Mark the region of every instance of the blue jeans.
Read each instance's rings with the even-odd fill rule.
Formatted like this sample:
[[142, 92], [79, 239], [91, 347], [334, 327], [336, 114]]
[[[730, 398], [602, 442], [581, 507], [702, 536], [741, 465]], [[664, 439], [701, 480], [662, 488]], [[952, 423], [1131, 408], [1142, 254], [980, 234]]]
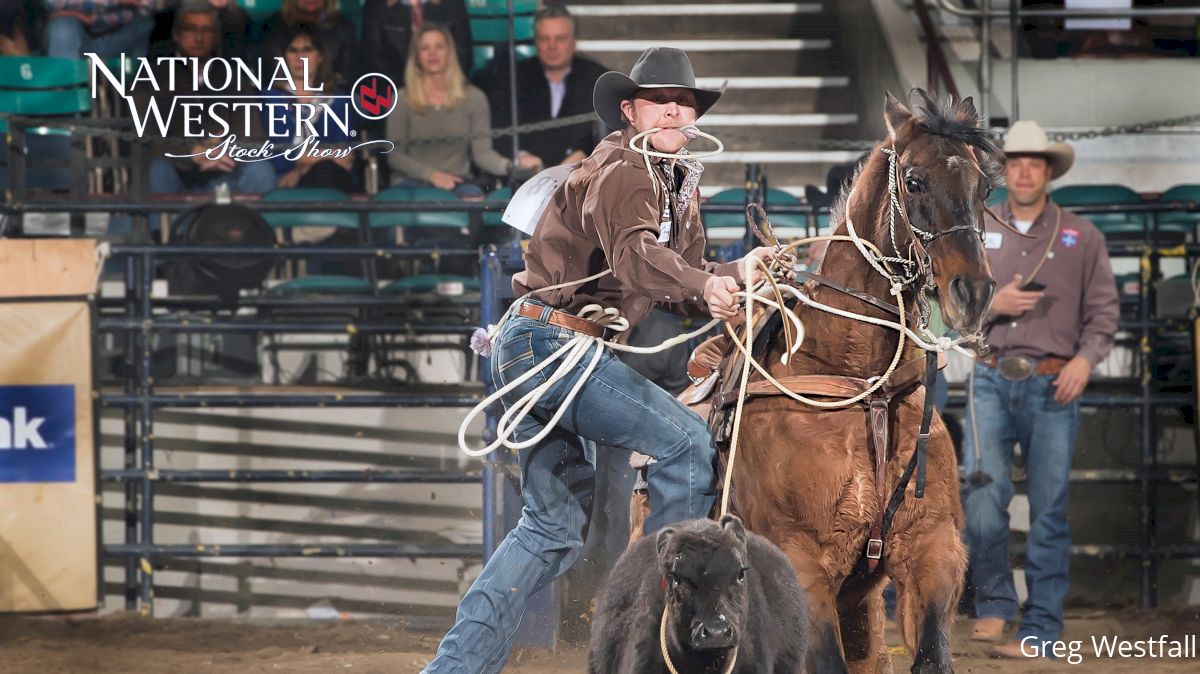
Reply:
[[46, 52], [48, 56], [61, 58], [82, 59], [85, 52], [93, 52], [103, 59], [115, 58], [123, 54], [130, 57], [141, 57], [146, 55], [154, 21], [151, 17], [140, 16], [111, 32], [94, 36], [88, 33], [85, 25], [76, 18], [62, 16], [49, 19], [45, 29]]
[[150, 165], [148, 178], [150, 194], [172, 194], [210, 191], [221, 182], [229, 183], [231, 193], [264, 193], [274, 189], [276, 182], [275, 170], [268, 161], [248, 162], [238, 162], [235, 169], [231, 172], [215, 171], [210, 172], [211, 177], [204, 183], [197, 185], [189, 185], [185, 183], [172, 163], [162, 158], [155, 158]]
[[[647, 453], [658, 460], [649, 467], [648, 481], [652, 510], [644, 525], [647, 534], [679, 521], [707, 516], [715, 500], [714, 446], [704, 421], [672, 396], [630, 368], [606, 349], [596, 368], [551, 434], [536, 446], [520, 451], [521, 489], [525, 503], [520, 520], [497, 549], [460, 603], [455, 624], [440, 644], [437, 655], [424, 671], [430, 674], [482, 674], [500, 671], [508, 656], [528, 598], [566, 571], [580, 555], [590, 520], [594, 486], [594, 444], [616, 446]], [[505, 325], [495, 343], [491, 361], [493, 381], [501, 388], [546, 360], [576, 333], [532, 319], [513, 317]], [[582, 364], [575, 373], [556, 383], [520, 426], [515, 439], [527, 439], [540, 432], [582, 373]], [[546, 381], [557, 361], [503, 398], [507, 406]], [[582, 361], [588, 363], [595, 351], [589, 351]]]
[[996, 369], [975, 365], [974, 414], [980, 439], [978, 460], [969, 409], [965, 431], [963, 470], [966, 477], [979, 470], [992, 479], [986, 486], [974, 487], [967, 482], [963, 488], [977, 617], [1015, 619], [1018, 601], [1009, 561], [1009, 507], [1014, 491], [1010, 476], [1014, 444], [1020, 443], [1025, 458], [1031, 523], [1027, 543], [1025, 571], [1028, 596], [1016, 639], [1031, 637], [1058, 641], [1063, 627], [1063, 603], [1069, 587], [1070, 534], [1066, 513], [1070, 469], [1080, 416], [1079, 400], [1063, 406], [1053, 400], [1055, 375], [1032, 376], [1021, 382], [1006, 381]]

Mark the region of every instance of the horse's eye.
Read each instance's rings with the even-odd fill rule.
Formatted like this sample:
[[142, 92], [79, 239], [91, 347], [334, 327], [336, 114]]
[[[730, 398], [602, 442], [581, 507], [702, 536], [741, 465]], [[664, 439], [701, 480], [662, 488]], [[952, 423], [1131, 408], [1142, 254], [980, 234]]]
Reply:
[[909, 178], [905, 184], [906, 190], [910, 193], [919, 193], [923, 191], [924, 187], [923, 183], [918, 180]]
[[737, 583], [744, 583], [746, 579], [746, 571], [748, 571], [744, 568], [740, 570], [737, 579]]
[[672, 573], [669, 577], [670, 583], [672, 588], [678, 588], [681, 583], [680, 577], [676, 574]]

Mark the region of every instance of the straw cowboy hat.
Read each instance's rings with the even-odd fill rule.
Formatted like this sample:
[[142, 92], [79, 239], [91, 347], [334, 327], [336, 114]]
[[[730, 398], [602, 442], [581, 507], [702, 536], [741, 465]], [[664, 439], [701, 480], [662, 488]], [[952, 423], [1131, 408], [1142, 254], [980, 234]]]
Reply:
[[1048, 160], [1051, 170], [1051, 180], [1060, 177], [1072, 167], [1075, 157], [1075, 153], [1072, 147], [1064, 143], [1051, 143], [1045, 131], [1033, 120], [1020, 120], [1013, 124], [1006, 135], [1003, 149], [1006, 155], [1042, 155]]
[[693, 67], [686, 53], [679, 49], [662, 47], [652, 47], [643, 52], [631, 70], [629, 76], [615, 71], [605, 72], [596, 82], [593, 95], [594, 108], [604, 123], [610, 128], [619, 129], [625, 127], [627, 123], [620, 110], [621, 101], [633, 98], [639, 90], [657, 88], [684, 88], [692, 91], [697, 101], [697, 117], [703, 115], [721, 96], [724, 91], [697, 88]]

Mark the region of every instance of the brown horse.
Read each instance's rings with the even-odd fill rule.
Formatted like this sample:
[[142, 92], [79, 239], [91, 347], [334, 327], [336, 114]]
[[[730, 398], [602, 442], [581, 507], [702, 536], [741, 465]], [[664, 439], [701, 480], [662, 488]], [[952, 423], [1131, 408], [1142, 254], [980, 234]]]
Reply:
[[[791, 560], [808, 594], [811, 674], [892, 671], [883, 636], [885, 576], [891, 578], [898, 592], [898, 623], [906, 646], [915, 656], [913, 673], [953, 672], [947, 634], [967, 561], [959, 533], [962, 517], [954, 450], [945, 426], [935, 414], [928, 443], [927, 488], [920, 499], [910, 478], [877, 560], [864, 560], [868, 539], [879, 534], [880, 516], [914, 455], [926, 392], [920, 384], [922, 352], [908, 342], [900, 366], [881, 392], [863, 403], [832, 410], [818, 409], [766, 392], [745, 402], [733, 479], [735, 507], [749, 528], [776, 543]], [[834, 212], [835, 234], [846, 234], [849, 216], [858, 234], [888, 256], [928, 260], [903, 295], [908, 312], [918, 312], [916, 291], [931, 273], [946, 323], [966, 335], [979, 331], [994, 290], [982, 241], [984, 202], [995, 180], [999, 151], [981, 129], [970, 98], [946, 110], [920, 90], [925, 105], [918, 116], [889, 94], [884, 109], [890, 137], [875, 147]], [[801, 306], [797, 311], [808, 332], [802, 348], [786, 365], [780, 363], [783, 339], [769, 346], [765, 362], [776, 379], [791, 378], [793, 391], [828, 400], [855, 393], [888, 368], [897, 347], [898, 332]], [[831, 241], [820, 274], [837, 284], [894, 305], [890, 284], [850, 242]], [[847, 311], [896, 321], [876, 304], [812, 280], [804, 290], [818, 302]], [[872, 434], [866, 402], [873, 400], [887, 436]], [[898, 205], [893, 221], [889, 174], [895, 169]], [[886, 447], [876, 448], [872, 439], [886, 437]], [[894, 168], [887, 150], [895, 151]]]
[[[953, 672], [947, 633], [967, 561], [959, 534], [962, 518], [954, 451], [944, 424], [934, 414], [927, 444], [927, 469], [913, 471], [925, 401], [921, 352], [907, 340], [901, 363], [881, 390], [860, 403], [831, 410], [818, 409], [782, 396], [757, 373], [751, 377], [732, 480], [732, 504], [750, 529], [775, 542], [791, 560], [809, 597], [809, 674], [891, 672], [891, 661], [883, 639], [885, 575], [898, 589], [898, 621], [904, 641], [915, 657], [912, 671], [921, 674]], [[910, 280], [902, 296], [908, 313], [919, 311], [918, 288], [937, 294], [946, 323], [966, 335], [979, 332], [994, 290], [982, 242], [984, 202], [998, 176], [1000, 151], [980, 128], [971, 98], [945, 110], [919, 89], [924, 105], [918, 117], [889, 94], [884, 104], [889, 137], [874, 149], [834, 211], [835, 234], [846, 235], [850, 219], [857, 233], [888, 257], [921, 261], [914, 265], [891, 262], [893, 272]], [[771, 375], [792, 391], [822, 400], [845, 398], [864, 390], [890, 365], [897, 348], [898, 332], [802, 306], [796, 309], [808, 332], [801, 350], [784, 366], [780, 357], [786, 347], [778, 332], [769, 336], [764, 358]], [[846, 311], [893, 321], [892, 280], [885, 279], [852, 242], [830, 242], [819, 278], [803, 289], [815, 301]], [[707, 396], [695, 386], [680, 397], [702, 416], [710, 416], [720, 437], [736, 400], [737, 360], [727, 359], [718, 394]], [[635, 493], [631, 509], [631, 538], [637, 538], [649, 504], [644, 491]]]

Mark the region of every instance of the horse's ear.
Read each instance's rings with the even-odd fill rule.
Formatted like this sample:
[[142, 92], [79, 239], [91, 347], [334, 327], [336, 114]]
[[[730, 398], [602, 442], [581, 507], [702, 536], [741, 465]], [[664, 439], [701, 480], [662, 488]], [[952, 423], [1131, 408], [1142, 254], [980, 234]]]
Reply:
[[957, 108], [959, 119], [966, 121], [974, 121], [978, 122], [978, 113], [973, 101], [973, 97], [969, 96], [958, 103]]
[[721, 518], [720, 523], [723, 529], [731, 533], [740, 541], [745, 541], [745, 531], [743, 523], [737, 515], [727, 514]]
[[885, 101], [884, 116], [885, 122], [888, 128], [889, 137], [892, 141], [896, 140], [897, 131], [901, 126], [912, 118], [912, 112], [899, 100], [889, 92], [885, 92]]
[[671, 538], [677, 531], [671, 527], [665, 527], [656, 533], [656, 549], [659, 557], [661, 558]]

